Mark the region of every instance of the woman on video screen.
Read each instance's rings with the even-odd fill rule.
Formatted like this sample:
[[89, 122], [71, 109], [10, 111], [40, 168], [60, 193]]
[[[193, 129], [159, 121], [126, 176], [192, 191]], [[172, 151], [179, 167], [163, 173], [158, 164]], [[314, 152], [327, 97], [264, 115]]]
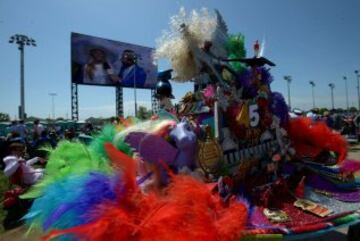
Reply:
[[117, 80], [117, 76], [115, 75], [113, 70], [106, 58], [106, 54], [105, 51], [99, 48], [94, 48], [89, 51], [89, 60], [87, 64], [85, 64], [84, 69], [84, 74], [83, 83], [86, 84], [91, 84], [108, 85], [113, 84], [113, 82]]

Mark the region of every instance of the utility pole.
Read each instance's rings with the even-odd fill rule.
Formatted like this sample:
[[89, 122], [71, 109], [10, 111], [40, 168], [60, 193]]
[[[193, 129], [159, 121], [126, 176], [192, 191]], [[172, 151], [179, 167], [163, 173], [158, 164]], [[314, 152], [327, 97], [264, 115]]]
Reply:
[[311, 84], [312, 90], [312, 98], [313, 110], [315, 107], [315, 102], [314, 87], [316, 86], [314, 81], [309, 81], [310, 86]]
[[26, 116], [25, 111], [25, 94], [24, 73], [24, 52], [25, 46], [31, 46], [36, 47], [36, 42], [34, 39], [30, 38], [25, 35], [16, 34], [12, 36], [11, 36], [9, 40], [9, 43], [13, 44], [13, 43], [18, 45], [18, 49], [20, 50], [20, 106], [19, 117], [21, 120], [25, 120]]
[[357, 80], [357, 89], [358, 105], [358, 111], [360, 111], [360, 92], [359, 79], [360, 77], [359, 70], [355, 70], [354, 72], [356, 76]]
[[333, 91], [335, 87], [336, 86], [332, 83], [329, 83], [328, 87], [329, 86], [331, 90], [331, 97], [332, 109], [334, 110], [335, 109], [334, 104], [334, 96]]
[[54, 100], [57, 95], [57, 93], [49, 93], [49, 96], [51, 96], [52, 106], [52, 119], [55, 120], [55, 100]]
[[284, 75], [284, 79], [287, 81], [288, 97], [288, 102], [289, 108], [291, 111], [291, 99], [290, 88], [290, 84], [292, 80], [292, 77], [288, 75], [286, 75], [285, 77]]
[[345, 84], [346, 98], [346, 104], [347, 112], [349, 112], [349, 103], [348, 92], [347, 77], [345, 76], [343, 76], [344, 82], [345, 80]]

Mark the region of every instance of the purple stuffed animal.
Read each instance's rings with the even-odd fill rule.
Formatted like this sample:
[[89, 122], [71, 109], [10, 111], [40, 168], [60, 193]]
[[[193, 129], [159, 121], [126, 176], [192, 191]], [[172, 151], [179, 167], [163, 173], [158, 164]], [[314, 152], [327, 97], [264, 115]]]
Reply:
[[191, 169], [195, 168], [195, 159], [197, 138], [189, 122], [184, 118], [176, 125], [171, 131], [169, 135], [171, 139], [175, 142], [176, 146], [179, 151], [176, 157], [175, 164], [178, 170], [184, 167], [187, 167]]

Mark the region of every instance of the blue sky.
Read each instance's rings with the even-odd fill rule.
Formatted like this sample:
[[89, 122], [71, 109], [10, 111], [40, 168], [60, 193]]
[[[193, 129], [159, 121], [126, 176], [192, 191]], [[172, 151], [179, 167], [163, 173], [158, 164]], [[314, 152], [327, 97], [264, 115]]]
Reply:
[[[180, 1], [160, 0], [35, 0], [30, 1], [8, 0], [0, 0], [0, 66], [1, 71], [0, 82], [0, 112], [9, 113], [13, 119], [17, 114], [17, 107], [20, 101], [19, 92], [19, 52], [15, 45], [8, 44], [9, 36], [18, 33], [25, 34], [37, 40], [38, 47], [25, 49], [26, 112], [30, 115], [48, 117], [51, 112], [51, 100], [48, 93], [56, 91], [56, 116], [71, 117], [70, 102], [70, 35], [72, 31], [146, 46], [155, 47], [155, 41], [161, 34], [162, 30], [167, 29], [170, 16], [177, 13], [182, 5], [188, 10], [204, 7], [211, 9], [219, 9], [228, 25], [230, 33], [244, 33], [249, 54], [253, 43], [256, 39], [266, 39], [265, 56], [274, 61], [277, 65], [272, 71], [275, 80], [272, 86], [273, 90], [282, 92], [286, 96], [286, 84], [282, 76], [292, 74], [293, 80], [291, 86], [293, 107], [308, 108], [312, 107], [310, 80], [316, 81], [315, 93], [317, 106], [330, 107], [330, 90], [327, 83], [335, 82], [335, 107], [345, 107], [345, 86], [342, 78], [345, 74], [348, 78], [350, 105], [357, 106], [355, 69], [360, 69], [360, 1], [356, 0], [256, 0], [225, 0], [221, 1], [211, 0], [184, 0]], [[107, 87], [79, 86], [80, 118], [84, 119], [90, 116], [111, 116], [115, 114], [115, 89]], [[126, 90], [124, 95], [125, 107], [125, 115], [134, 113], [132, 90]], [[179, 99], [192, 87], [188, 84], [173, 84], [174, 94]], [[138, 91], [139, 104], [150, 106], [150, 91]], [[159, 66], [160, 70], [168, 68], [162, 61]]]

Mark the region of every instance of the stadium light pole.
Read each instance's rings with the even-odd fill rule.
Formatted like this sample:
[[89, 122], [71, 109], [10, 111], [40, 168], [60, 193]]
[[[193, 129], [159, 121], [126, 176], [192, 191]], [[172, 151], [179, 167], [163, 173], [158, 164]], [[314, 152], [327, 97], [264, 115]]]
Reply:
[[55, 119], [55, 98], [57, 95], [57, 93], [49, 93], [49, 96], [51, 96], [52, 106], [52, 119], [56, 120]]
[[329, 83], [328, 87], [329, 86], [331, 90], [331, 97], [332, 109], [335, 109], [334, 104], [334, 96], [333, 91], [335, 87], [336, 86], [332, 83]]
[[343, 76], [343, 78], [345, 82], [345, 86], [346, 100], [346, 104], [347, 112], [349, 112], [349, 103], [348, 92], [347, 77], [345, 76]]
[[24, 77], [24, 52], [25, 46], [31, 46], [36, 47], [36, 42], [34, 39], [27, 37], [29, 36], [18, 34], [14, 34], [16, 35], [11, 36], [9, 40], [9, 43], [13, 44], [17, 44], [20, 51], [20, 108], [19, 119], [24, 120], [26, 116], [25, 115], [25, 98]]
[[292, 80], [292, 77], [288, 75], [287, 75], [283, 77], [285, 78], [284, 79], [287, 81], [288, 97], [288, 102], [289, 108], [291, 111], [291, 101], [290, 88], [290, 84]]
[[357, 80], [357, 89], [358, 105], [358, 111], [360, 111], [360, 88], [359, 83], [360, 75], [359, 70], [355, 70], [354, 72], [356, 76]]
[[315, 97], [314, 92], [315, 82], [313, 81], [309, 81], [310, 86], [311, 84], [312, 90], [312, 100], [313, 108], [315, 108]]

